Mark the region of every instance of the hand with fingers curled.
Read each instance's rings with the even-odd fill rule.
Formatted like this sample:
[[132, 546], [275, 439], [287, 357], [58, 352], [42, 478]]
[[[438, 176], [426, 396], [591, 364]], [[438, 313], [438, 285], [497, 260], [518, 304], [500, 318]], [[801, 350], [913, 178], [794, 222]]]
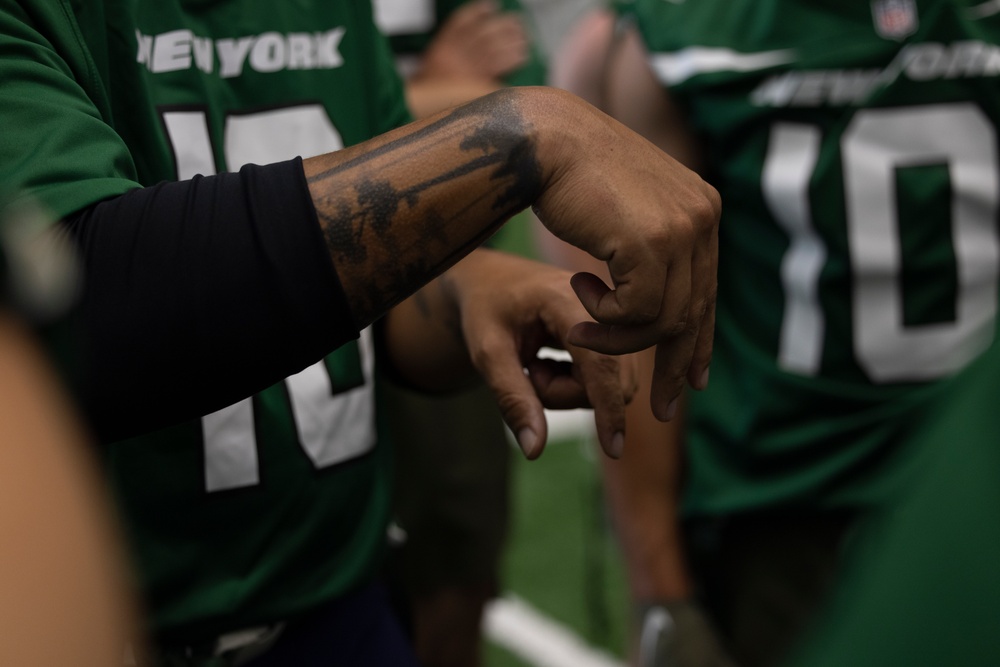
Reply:
[[553, 163], [559, 166], [548, 173], [548, 186], [534, 206], [539, 218], [555, 235], [606, 262], [613, 283], [610, 287], [592, 273], [575, 274], [571, 284], [594, 322], [582, 322], [569, 334], [569, 343], [607, 354], [624, 354], [656, 346], [655, 367], [650, 399], [653, 412], [661, 421], [674, 418], [677, 399], [685, 382], [698, 389], [706, 387], [714, 332], [718, 253], [718, 225], [722, 207], [718, 193], [704, 180], [646, 140], [594, 108], [580, 103], [572, 119], [562, 120], [569, 130], [556, 137], [547, 149], [563, 155]]
[[[386, 315], [381, 339], [387, 352], [386, 367], [396, 379], [425, 392], [450, 392], [479, 377], [492, 390], [502, 416], [528, 459], [539, 457], [549, 436], [544, 409], [593, 408], [597, 437], [605, 453], [616, 459], [622, 454], [627, 408], [638, 388], [638, 365], [631, 355], [611, 356], [572, 344], [568, 338], [576, 326], [591, 319], [570, 286], [571, 272], [505, 252], [478, 249]], [[559, 354], [547, 354], [548, 350], [568, 354], [568, 362]]]
[[[518, 87], [504, 89], [338, 152], [303, 161], [322, 227], [328, 238], [357, 238], [349, 246], [334, 245], [331, 254], [357, 324], [366, 325], [467, 253], [513, 215], [531, 205], [552, 234], [607, 264], [611, 286], [588, 274], [574, 275], [571, 285], [584, 310], [565, 336], [564, 343], [611, 356], [656, 349], [650, 397], [653, 412], [660, 420], [672, 419], [685, 380], [695, 388], [705, 387], [712, 348], [716, 297], [720, 200], [715, 188], [639, 135], [569, 92], [543, 87]], [[366, 193], [374, 173], [389, 202], [376, 208], [346, 194], [360, 181]], [[364, 224], [371, 215], [379, 225]]]
[[[450, 271], [462, 331], [472, 364], [492, 389], [504, 417], [526, 457], [533, 459], [541, 454], [548, 434], [543, 409], [593, 408], [599, 442], [609, 457], [620, 458], [624, 444], [625, 408], [637, 389], [637, 370], [631, 356], [609, 356], [570, 343], [569, 335], [580, 322], [590, 320], [569, 285], [570, 272], [504, 253], [480, 250]], [[538, 356], [543, 347], [568, 351], [570, 362]]]

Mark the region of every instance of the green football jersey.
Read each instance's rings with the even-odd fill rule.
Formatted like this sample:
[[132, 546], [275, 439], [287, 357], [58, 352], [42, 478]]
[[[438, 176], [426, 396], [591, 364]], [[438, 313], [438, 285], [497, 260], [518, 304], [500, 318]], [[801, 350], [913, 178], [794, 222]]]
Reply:
[[723, 217], [720, 229], [718, 319], [710, 388], [692, 397], [687, 512], [709, 515], [770, 506], [864, 506], [888, 494], [906, 473], [903, 425], [923, 408], [938, 381], [959, 371], [990, 344], [995, 324], [1000, 246], [997, 229], [998, 192], [997, 123], [1000, 118], [1000, 19], [973, 0], [872, 0], [865, 2], [773, 0], [638, 0], [622, 10], [633, 17], [647, 47], [652, 70], [686, 112], [705, 149], [707, 177], [723, 195]]
[[1000, 656], [1000, 610], [995, 602], [1000, 596], [1000, 447], [1000, 413], [997, 409], [997, 397], [1000, 393], [1000, 348], [995, 347], [947, 385], [938, 404], [914, 424], [915, 450], [920, 465], [897, 503], [873, 516], [847, 560], [846, 573], [824, 618], [790, 663], [798, 667], [894, 667], [937, 667], [945, 664], [966, 667], [993, 667]]
[[[342, 347], [316, 364], [257, 395], [196, 421], [110, 446], [107, 466], [141, 573], [144, 595], [158, 636], [165, 641], [196, 642], [233, 630], [293, 617], [367, 581], [379, 562], [388, 521], [390, 451], [384, 437], [377, 437], [371, 339], [365, 332], [359, 341]], [[134, 61], [141, 66], [174, 162], [171, 179], [233, 171], [247, 163], [266, 163], [332, 151], [387, 131], [409, 119], [387, 45], [375, 29], [367, 2], [272, 3], [254, 0], [168, 2], [153, 0], [137, 4]]]
[[168, 151], [147, 93], [141, 71], [135, 65], [135, 0], [60, 0], [31, 3], [3, 0], [0, 4], [0, 79], [0, 102], [7, 130], [0, 133], [0, 179], [17, 192], [41, 202], [57, 219], [94, 203], [166, 177], [169, 172]]

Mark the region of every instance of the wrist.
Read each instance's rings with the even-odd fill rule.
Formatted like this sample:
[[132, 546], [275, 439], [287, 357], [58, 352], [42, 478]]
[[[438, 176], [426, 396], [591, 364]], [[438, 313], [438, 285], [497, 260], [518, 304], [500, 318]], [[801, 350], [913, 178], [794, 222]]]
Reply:
[[547, 89], [545, 93], [532, 98], [530, 113], [536, 127], [535, 152], [540, 169], [540, 180], [544, 187], [533, 208], [543, 224], [559, 238], [603, 261], [612, 255], [611, 241], [616, 235], [603, 228], [598, 232], [590, 226], [596, 211], [617, 210], [623, 193], [612, 181], [612, 166], [620, 162], [622, 146], [618, 136], [609, 131], [608, 118], [578, 97], [557, 89]]
[[590, 155], [587, 150], [585, 137], [587, 133], [581, 131], [587, 127], [589, 111], [583, 101], [568, 92], [553, 88], [533, 88], [530, 100], [525, 106], [529, 109], [532, 125], [537, 128], [535, 143], [544, 183], [548, 184], [567, 175], [581, 155]]

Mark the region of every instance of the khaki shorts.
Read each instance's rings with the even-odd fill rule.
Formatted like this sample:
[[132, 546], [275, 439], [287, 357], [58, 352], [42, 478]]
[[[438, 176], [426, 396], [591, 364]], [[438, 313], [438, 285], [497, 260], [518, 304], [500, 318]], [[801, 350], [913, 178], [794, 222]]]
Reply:
[[394, 579], [412, 595], [420, 595], [446, 585], [480, 584], [491, 581], [496, 586], [501, 556], [508, 530], [509, 508], [509, 459], [512, 448], [495, 402], [488, 390], [483, 386], [462, 393], [431, 397], [397, 387], [386, 388], [382, 405], [391, 419], [396, 454], [394, 520], [405, 535], [405, 542], [393, 551], [390, 565]]

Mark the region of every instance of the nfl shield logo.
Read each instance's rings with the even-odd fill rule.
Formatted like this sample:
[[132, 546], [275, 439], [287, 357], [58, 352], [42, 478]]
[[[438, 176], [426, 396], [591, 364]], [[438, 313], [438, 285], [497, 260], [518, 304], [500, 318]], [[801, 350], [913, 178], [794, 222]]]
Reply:
[[901, 40], [915, 32], [918, 25], [918, 18], [915, 0], [872, 0], [872, 11], [875, 28], [880, 36], [887, 39]]

